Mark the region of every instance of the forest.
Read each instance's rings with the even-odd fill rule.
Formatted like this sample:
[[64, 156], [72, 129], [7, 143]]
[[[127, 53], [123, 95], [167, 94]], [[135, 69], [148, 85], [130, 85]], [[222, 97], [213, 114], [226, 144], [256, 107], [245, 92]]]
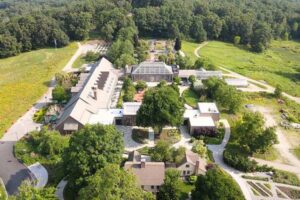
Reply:
[[180, 38], [202, 42], [206, 40], [217, 40], [241, 44], [256, 52], [262, 52], [268, 48], [271, 40], [276, 39], [288, 40], [292, 39], [296, 40], [300, 38], [300, 1], [296, 0], [193, 0], [186, 1], [182, 0], [60, 0], [37, 0], [21, 1], [5, 0], [0, 3], [0, 58], [13, 56], [25, 52], [46, 47], [62, 47], [74, 40], [83, 40], [89, 37], [91, 31], [98, 33], [100, 38], [109, 41], [121, 40], [134, 42], [134, 38], [141, 37], [172, 38]]

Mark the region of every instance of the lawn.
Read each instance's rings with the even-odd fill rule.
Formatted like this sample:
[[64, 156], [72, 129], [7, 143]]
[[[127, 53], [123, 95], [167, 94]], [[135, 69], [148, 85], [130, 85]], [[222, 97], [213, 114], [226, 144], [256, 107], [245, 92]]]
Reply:
[[[212, 62], [218, 66], [222, 66], [239, 73], [257, 80], [263, 80], [274, 86], [278, 84], [282, 86], [283, 90], [292, 95], [296, 96], [300, 96], [300, 72], [299, 74], [300, 66], [300, 43], [293, 41], [272, 41], [270, 49], [263, 53], [259, 54], [248, 51], [241, 47], [237, 47], [232, 44], [216, 41], [211, 41], [209, 44], [202, 48], [199, 53], [201, 56], [209, 58]], [[193, 52], [193, 47], [198, 46], [196, 43], [192, 44], [188, 42], [183, 42], [183, 49], [187, 55], [191, 55]]]
[[43, 49], [21, 54], [17, 56], [0, 60], [0, 137], [2, 137], [3, 133], [21, 116], [40, 98], [47, 89], [47, 85], [56, 72], [59, 72], [65, 65], [77, 49], [76, 43], [71, 43], [70, 45], [64, 48], [56, 49]]
[[197, 106], [198, 101], [199, 103], [199, 97], [197, 93], [195, 93], [192, 89], [188, 89], [184, 91], [183, 92], [182, 96], [185, 103], [194, 108], [198, 107]]
[[195, 187], [194, 185], [181, 181], [180, 182], [180, 198], [178, 199], [183, 200], [184, 200], [188, 199], [189, 195], [189, 194]]
[[278, 159], [279, 158], [279, 154], [277, 150], [273, 147], [271, 147], [264, 153], [254, 153], [253, 157], [269, 161], [274, 161]]
[[87, 63], [83, 56], [79, 56], [74, 62], [72, 66], [74, 68], [81, 68], [82, 66], [83, 65]]
[[195, 49], [200, 45], [197, 43], [192, 42], [188, 41], [182, 41], [182, 46], [181, 50], [185, 53], [186, 56], [191, 58], [192, 61], [196, 61], [197, 59], [197, 58], [194, 54]]

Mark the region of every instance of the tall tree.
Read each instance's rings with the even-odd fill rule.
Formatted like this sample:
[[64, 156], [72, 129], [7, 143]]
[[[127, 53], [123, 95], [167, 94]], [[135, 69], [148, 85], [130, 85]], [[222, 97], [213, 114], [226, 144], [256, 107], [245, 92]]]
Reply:
[[137, 116], [137, 124], [141, 126], [146, 126], [144, 127], [150, 126], [155, 127], [161, 130], [163, 126], [168, 125], [175, 126], [179, 126], [182, 122], [183, 108], [183, 104], [180, 98], [178, 93], [172, 87], [166, 86], [151, 88], [145, 93], [142, 105], [138, 111]]
[[157, 200], [178, 200], [180, 197], [180, 172], [176, 169], [167, 169], [166, 172], [165, 176], [164, 183], [160, 188], [160, 189], [157, 195]]
[[122, 169], [117, 165], [113, 164], [109, 164], [95, 173], [93, 176], [88, 177], [87, 185], [79, 191], [79, 199], [84, 200], [89, 200], [93, 199], [102, 200], [115, 199], [138, 200], [154, 200], [154, 196], [150, 193], [144, 192], [137, 184], [135, 177], [131, 172], [127, 172]]
[[20, 53], [20, 46], [17, 41], [15, 37], [8, 35], [0, 35], [0, 58], [3, 58], [12, 56], [16, 55]]
[[179, 51], [181, 48], [181, 39], [177, 37], [175, 41], [174, 49], [177, 51]]
[[270, 41], [272, 37], [270, 27], [265, 23], [259, 23], [255, 25], [254, 31], [251, 40], [251, 46], [253, 50], [254, 51], [258, 52], [262, 52], [268, 48], [270, 43]]
[[259, 152], [265, 152], [268, 148], [274, 144], [278, 143], [277, 137], [274, 128], [264, 128], [264, 124], [265, 122], [262, 115], [258, 112], [254, 113], [250, 112], [246, 112], [243, 116], [241, 120], [237, 123], [235, 130], [238, 134], [238, 138], [240, 145], [245, 148], [244, 149], [250, 153]]
[[243, 194], [242, 193], [239, 187], [235, 181], [224, 171], [218, 167], [215, 167], [207, 171], [205, 175], [200, 175], [197, 179], [195, 186], [195, 188], [192, 192], [192, 199], [195, 200], [203, 199], [208, 200], [217, 200], [215, 199], [226, 200], [228, 199], [233, 200], [244, 200]]
[[88, 125], [73, 134], [70, 139], [69, 146], [63, 154], [63, 158], [64, 168], [70, 184], [74, 187], [75, 186], [82, 186], [86, 179], [85, 178], [94, 174], [98, 170], [104, 167], [109, 163], [114, 164], [120, 164], [124, 147], [122, 134], [113, 126], [111, 125], [106, 126], [97, 124], [99, 125]]

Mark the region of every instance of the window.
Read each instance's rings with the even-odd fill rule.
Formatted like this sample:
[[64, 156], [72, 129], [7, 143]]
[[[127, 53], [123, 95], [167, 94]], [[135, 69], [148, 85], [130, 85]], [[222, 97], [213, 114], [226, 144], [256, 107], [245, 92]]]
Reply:
[[159, 190], [160, 186], [157, 186], [157, 190]]
[[186, 168], [189, 168], [191, 166], [188, 164], [187, 163]]
[[144, 189], [144, 186], [142, 184], [141, 188]]
[[151, 189], [154, 189], [154, 186], [152, 184]]
[[190, 173], [190, 171], [187, 171], [188, 176]]
[[187, 174], [186, 173], [186, 171], [183, 171], [183, 175]]

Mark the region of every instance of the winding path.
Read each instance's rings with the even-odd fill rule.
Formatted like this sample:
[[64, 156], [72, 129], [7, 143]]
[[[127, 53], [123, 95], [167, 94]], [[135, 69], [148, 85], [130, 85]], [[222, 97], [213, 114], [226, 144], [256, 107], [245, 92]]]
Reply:
[[[5, 134], [0, 140], [0, 176], [3, 180], [7, 191], [9, 195], [15, 194], [18, 190], [18, 188], [23, 181], [27, 179], [34, 180], [35, 178], [34, 176], [27, 167], [16, 159], [13, 152], [14, 144], [28, 133], [28, 132], [40, 129], [42, 125], [35, 123], [32, 119], [35, 112], [43, 107], [48, 103], [49, 103], [52, 97], [52, 90], [55, 86], [55, 82], [54, 77], [50, 83], [47, 91], [30, 109], [11, 126]], [[71, 59], [67, 64], [63, 70], [63, 71], [68, 72], [73, 63], [81, 54], [80, 54], [82, 46], [79, 43], [79, 48]]]
[[[224, 75], [230, 76], [236, 78], [245, 79], [250, 82], [260, 85], [261, 85], [266, 88], [264, 89], [257, 88], [256, 90], [252, 90], [249, 92], [259, 92], [264, 91], [269, 93], [273, 93], [275, 89], [274, 87], [266, 83], [263, 83], [261, 82], [250, 78], [237, 73], [230, 70], [225, 67], [227, 66], [218, 66], [220, 69], [228, 73]], [[200, 57], [199, 53], [198, 53], [200, 49], [207, 45], [209, 42], [206, 41], [206, 42], [201, 43], [194, 51], [194, 55], [199, 58], [201, 58]], [[286, 97], [300, 104], [300, 97], [296, 97], [288, 94], [284, 92], [282, 94]]]
[[225, 129], [225, 133], [224, 138], [221, 144], [219, 145], [207, 145], [210, 151], [211, 150], [213, 152], [213, 156], [216, 164], [217, 164], [221, 167], [228, 173], [229, 173], [238, 184], [240, 187], [243, 193], [246, 200], [252, 200], [251, 194], [250, 190], [251, 190], [246, 182], [241, 176], [243, 173], [231, 167], [224, 163], [223, 158], [223, 153], [228, 142], [231, 134], [230, 126], [227, 120], [220, 120], [224, 125]]

